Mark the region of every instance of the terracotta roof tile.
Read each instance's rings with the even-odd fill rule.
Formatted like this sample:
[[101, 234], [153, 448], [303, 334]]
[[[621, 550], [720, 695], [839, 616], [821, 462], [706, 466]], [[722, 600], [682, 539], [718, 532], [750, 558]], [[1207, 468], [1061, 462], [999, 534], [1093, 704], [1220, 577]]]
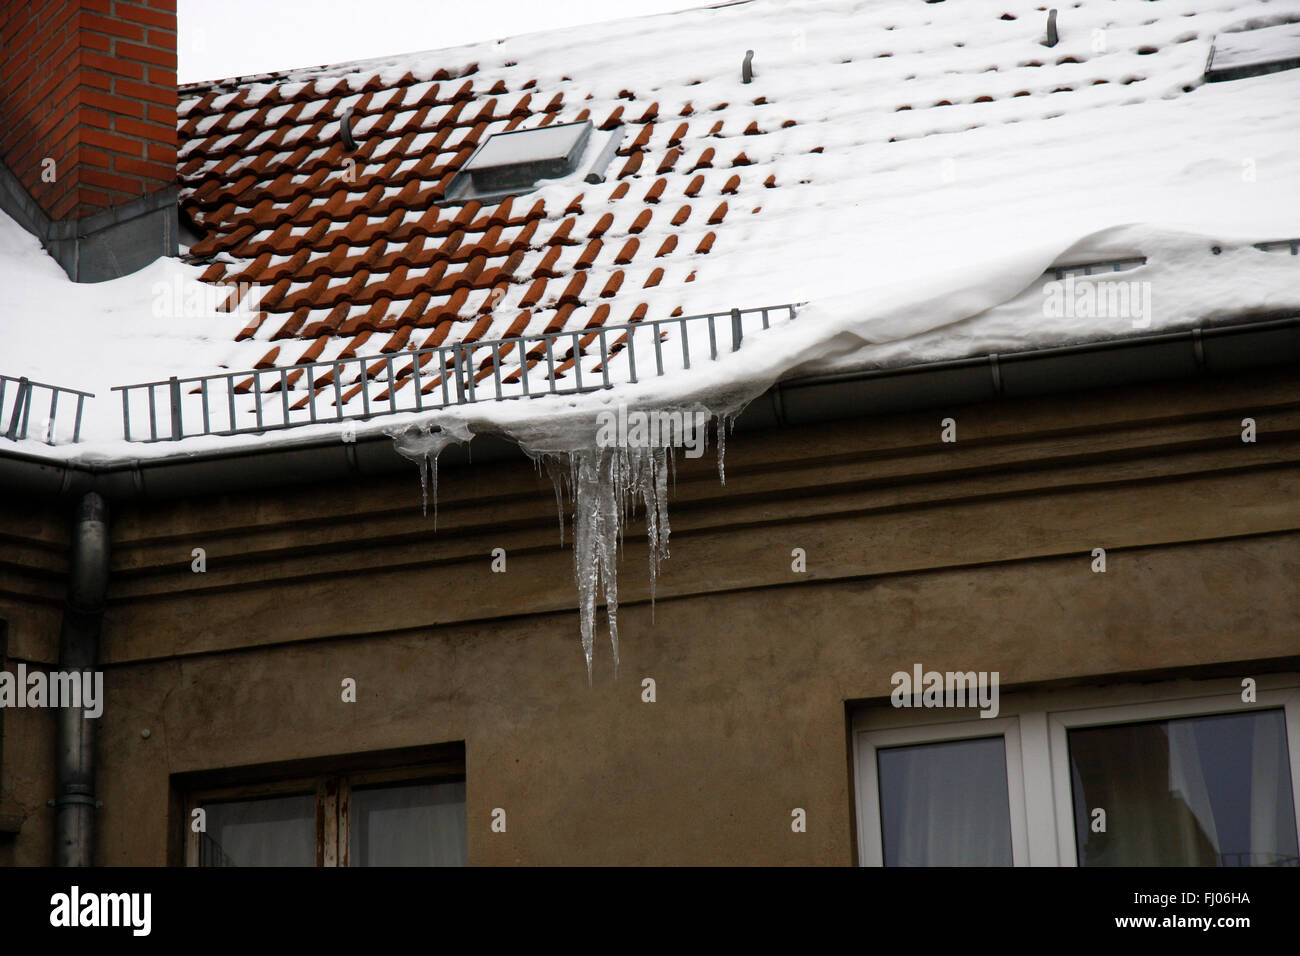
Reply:
[[654, 131], [654, 123], [646, 123], [641, 129], [638, 135], [628, 144], [619, 148], [618, 155], [629, 155], [635, 152], [639, 152], [647, 148]]
[[707, 147], [700, 155], [695, 164], [691, 167], [690, 172], [695, 172], [701, 169], [712, 168], [712, 161], [716, 152], [713, 147]]
[[[716, 237], [686, 203], [656, 226], [653, 245], [636, 238], [653, 226], [653, 207], [669, 195], [695, 198], [718, 186], [705, 177], [721, 147], [734, 165], [770, 163], [775, 154], [750, 118], [731, 124], [739, 133], [732, 144], [705, 145], [705, 136], [728, 140], [721, 118], [692, 133], [694, 105], [628, 88], [617, 102], [577, 88], [550, 89], [516, 67], [495, 68], [481, 76], [475, 66], [421, 73], [415, 61], [401, 76], [359, 66], [304, 82], [287, 75], [182, 87], [178, 121], [181, 206], [203, 234], [188, 253], [204, 266], [203, 282], [256, 282], [256, 314], [238, 334], [239, 339], [269, 335], [280, 343], [302, 340], [302, 350], [272, 348], [261, 361], [294, 365], [329, 355], [396, 354], [407, 349], [523, 333], [532, 323], [557, 332], [572, 320], [600, 326], [614, 313], [645, 319], [648, 306], [618, 307], [618, 298], [632, 281], [648, 288], [663, 287], [666, 272], [649, 264], [672, 253], [684, 237], [698, 253], [711, 250]], [[592, 119], [601, 131], [624, 130], [605, 184], [581, 184], [559, 199], [521, 194], [493, 202], [443, 203], [447, 189], [470, 155], [494, 132]], [[339, 119], [350, 106], [357, 149], [347, 153], [339, 133]], [[719, 193], [739, 195], [744, 185], [732, 174]], [[726, 215], [725, 202], [708, 219], [716, 227]], [[656, 174], [644, 187], [629, 188], [649, 170]], [[765, 128], [786, 120], [777, 112]], [[747, 153], [735, 148], [747, 133]]]
[[579, 269], [589, 269], [595, 262], [600, 253], [602, 244], [600, 239], [592, 239], [584, 249], [574, 264], [574, 268]]
[[640, 244], [637, 238], [633, 237], [628, 239], [614, 260], [615, 264], [620, 265], [625, 265], [631, 263], [635, 257]]
[[616, 270], [610, 277], [600, 294], [602, 298], [611, 298], [617, 293], [623, 282], [625, 273], [621, 270]]
[[626, 162], [616, 177], [622, 179], [633, 176], [640, 170], [644, 157], [644, 152], [638, 151], [631, 153]]
[[582, 272], [578, 272], [573, 275], [559, 300], [559, 304], [570, 304], [576, 306], [582, 304], [581, 293], [586, 281], [586, 274]]

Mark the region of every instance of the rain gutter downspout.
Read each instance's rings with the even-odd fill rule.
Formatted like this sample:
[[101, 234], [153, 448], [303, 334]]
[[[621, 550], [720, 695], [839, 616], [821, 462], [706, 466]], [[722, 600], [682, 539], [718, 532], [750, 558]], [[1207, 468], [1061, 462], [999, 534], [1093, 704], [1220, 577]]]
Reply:
[[[88, 491], [80, 499], [72, 535], [70, 579], [61, 632], [58, 669], [61, 673], [81, 672], [83, 688], [98, 664], [100, 632], [107, 584], [109, 548], [107, 504], [98, 492]], [[91, 867], [94, 857], [94, 814], [98, 804], [95, 797], [95, 719], [87, 716], [79, 701], [72, 706], [61, 706], [57, 712], [56, 747], [56, 796], [51, 802], [55, 809], [54, 840], [54, 865], [62, 867]]]

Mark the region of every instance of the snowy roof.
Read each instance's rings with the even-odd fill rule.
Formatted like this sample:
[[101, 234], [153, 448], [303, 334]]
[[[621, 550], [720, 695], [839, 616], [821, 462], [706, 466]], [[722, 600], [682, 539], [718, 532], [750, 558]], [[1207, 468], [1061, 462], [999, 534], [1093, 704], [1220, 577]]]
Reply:
[[[161, 264], [110, 284], [97, 303], [72, 292], [39, 333], [20, 330], [0, 369], [97, 391], [100, 410], [87, 418], [86, 439], [110, 444], [122, 426], [107, 386], [252, 367], [299, 369], [300, 363], [789, 302], [803, 302], [799, 322], [751, 341], [717, 375], [770, 381], [795, 372], [911, 362], [1104, 338], [1300, 307], [1297, 257], [1267, 241], [1300, 237], [1300, 159], [1293, 148], [1300, 70], [1207, 85], [1203, 75], [1215, 35], [1300, 20], [1300, 4], [1242, 0], [1082, 0], [1060, 10], [1058, 45], [1045, 47], [1046, 7], [1010, 0], [828, 0], [800, 3], [756, 1], [371, 61], [182, 87], [179, 168], [182, 208], [204, 233], [183, 263]], [[590, 155], [574, 174], [497, 203], [446, 201], [448, 186], [492, 134], [588, 121], [595, 125], [588, 151], [618, 142], [602, 182], [585, 181]], [[1101, 260], [1137, 262], [1123, 277], [1149, 284], [1152, 306], [1141, 319], [1044, 307], [1049, 267]], [[204, 283], [253, 283], [237, 315], [204, 310], [167, 321], [140, 284], [173, 283], [178, 301], [200, 274]], [[62, 295], [46, 276], [14, 306], [28, 314]], [[51, 340], [77, 341], [77, 354], [50, 354]], [[306, 402], [306, 381], [289, 378], [293, 403]], [[754, 50], [752, 83], [741, 82], [745, 51]], [[153, 302], [153, 317], [128, 311]], [[353, 377], [344, 401], [359, 400]]]

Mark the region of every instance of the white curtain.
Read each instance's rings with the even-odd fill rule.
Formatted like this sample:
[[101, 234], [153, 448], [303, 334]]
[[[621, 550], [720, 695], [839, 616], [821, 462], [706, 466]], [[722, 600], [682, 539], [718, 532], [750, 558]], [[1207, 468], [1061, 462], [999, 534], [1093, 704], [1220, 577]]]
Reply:
[[[1220, 848], [1220, 842], [1198, 747], [1195, 721], [1175, 720], [1168, 724], [1169, 769], [1168, 788], [1170, 793], [1185, 803], [1195, 822], [1186, 821], [1201, 832], [1211, 847]], [[1193, 834], [1189, 833], [1186, 840], [1193, 840]]]
[[200, 863], [205, 866], [316, 866], [315, 817], [316, 797], [309, 794], [283, 797], [209, 804], [205, 805], [206, 825], [200, 841]]
[[[1283, 711], [1272, 710], [1073, 730], [1069, 736], [1080, 865], [1175, 866], [1296, 865], [1297, 837]], [[1092, 813], [1098, 808], [1106, 810], [1106, 829], [1098, 833], [1091, 830]]]
[[1252, 865], [1297, 865], [1297, 839], [1285, 725], [1281, 711], [1276, 711], [1274, 719], [1256, 724], [1251, 754], [1251, 781], [1250, 852]]
[[886, 864], [901, 866], [990, 866], [1011, 865], [1012, 861], [1004, 740], [999, 736], [878, 751]]
[[349, 819], [351, 838], [349, 860], [350, 866], [465, 866], [467, 853], [466, 840], [465, 783], [455, 782], [352, 790]]

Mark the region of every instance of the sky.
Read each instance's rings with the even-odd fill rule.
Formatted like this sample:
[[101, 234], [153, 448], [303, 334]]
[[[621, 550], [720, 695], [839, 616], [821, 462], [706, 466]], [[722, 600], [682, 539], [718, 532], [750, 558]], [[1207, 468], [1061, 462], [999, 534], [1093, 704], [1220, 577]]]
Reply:
[[551, 29], [666, 12], [708, 5], [700, 0], [470, 0], [264, 0], [178, 0], [178, 82], [183, 83], [439, 49]]

